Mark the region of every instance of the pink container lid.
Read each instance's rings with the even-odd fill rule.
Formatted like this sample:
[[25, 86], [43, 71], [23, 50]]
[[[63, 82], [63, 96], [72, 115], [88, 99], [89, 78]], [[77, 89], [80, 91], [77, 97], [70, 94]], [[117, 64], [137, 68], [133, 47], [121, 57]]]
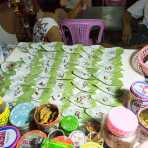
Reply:
[[133, 112], [128, 109], [127, 109], [124, 107], [116, 107], [112, 109], [108, 115], [107, 122], [107, 126], [110, 132], [112, 132], [114, 135], [122, 137], [128, 136], [136, 131], [136, 130], [138, 126], [138, 120], [136, 116]]

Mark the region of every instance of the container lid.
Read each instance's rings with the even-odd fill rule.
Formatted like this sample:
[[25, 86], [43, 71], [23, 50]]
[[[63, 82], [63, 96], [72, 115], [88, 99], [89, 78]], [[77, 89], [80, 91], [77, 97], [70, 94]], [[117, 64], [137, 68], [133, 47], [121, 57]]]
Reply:
[[93, 142], [89, 142], [85, 144], [80, 147], [81, 148], [102, 148], [102, 146], [101, 146], [97, 143]]
[[69, 138], [70, 136], [70, 138], [73, 142], [76, 147], [83, 145], [85, 142], [86, 144], [86, 139], [85, 134], [81, 131], [76, 130], [78, 131], [74, 131], [70, 134]]
[[33, 111], [34, 105], [30, 103], [23, 103], [21, 104], [20, 104], [13, 108], [13, 110], [11, 112], [10, 116], [10, 120], [11, 124], [12, 124], [18, 127], [23, 127], [29, 125], [31, 113], [32, 109]]
[[130, 89], [134, 96], [135, 94], [135, 96], [139, 98], [136, 99], [139, 99], [143, 101], [148, 101], [148, 83], [144, 81], [138, 81], [134, 82], [131, 86]]
[[28, 132], [23, 135], [19, 141], [18, 140], [17, 147], [15, 148], [27, 147], [28, 148], [32, 148], [33, 147], [32, 142], [36, 140], [37, 140], [38, 143], [40, 143], [40, 139], [48, 137], [47, 136], [47, 135], [41, 131], [37, 130], [33, 130], [33, 131]]
[[11, 147], [12, 148], [16, 146], [16, 144], [20, 137], [20, 133], [18, 129], [16, 127], [12, 126], [5, 126], [1, 128], [0, 129], [0, 147], [3, 148], [10, 148]]
[[129, 135], [134, 133], [136, 131], [138, 124], [138, 120], [136, 116], [133, 112], [128, 109], [127, 109], [124, 107], [116, 107], [114, 108], [109, 112], [107, 120], [107, 126], [110, 132], [112, 132], [114, 135], [123, 137], [125, 136], [129, 136]]
[[64, 136], [59, 136], [53, 139], [56, 141], [61, 142], [65, 144], [73, 144], [72, 140], [68, 137]]
[[73, 131], [78, 128], [79, 124], [78, 119], [76, 116], [66, 116], [62, 118], [61, 123], [60, 123], [62, 128], [66, 131], [69, 132]]

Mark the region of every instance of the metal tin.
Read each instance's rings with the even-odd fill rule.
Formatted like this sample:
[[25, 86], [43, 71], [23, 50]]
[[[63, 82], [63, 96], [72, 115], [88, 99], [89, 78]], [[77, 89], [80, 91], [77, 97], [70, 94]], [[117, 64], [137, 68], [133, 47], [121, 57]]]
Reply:
[[5, 126], [1, 128], [0, 129], [0, 147], [3, 148], [15, 148], [18, 141], [20, 137], [20, 133], [18, 129], [16, 127], [12, 126]]
[[[30, 148], [35, 147], [35, 143], [36, 145], [40, 145], [42, 140], [42, 138], [47, 138], [47, 135], [41, 131], [37, 130], [33, 130], [33, 131], [28, 132], [24, 134], [18, 142], [16, 148], [21, 148], [25, 147]], [[34, 141], [34, 146], [33, 144]]]
[[148, 83], [144, 81], [137, 81], [133, 83], [130, 88], [131, 96], [131, 100], [129, 102], [129, 108], [135, 113], [137, 113], [138, 112], [140, 108], [144, 108], [144, 107], [148, 106]]
[[69, 138], [70, 136], [70, 138], [73, 142], [75, 147], [79, 147], [85, 144], [86, 143], [86, 139], [85, 134], [81, 131], [74, 131], [70, 134]]
[[19, 128], [20, 128], [21, 131], [25, 131], [29, 130], [29, 126], [31, 121], [31, 113], [34, 108], [34, 105], [30, 103], [23, 103], [21, 104], [20, 104], [13, 108], [13, 110], [11, 112], [10, 116], [10, 120], [11, 124]]

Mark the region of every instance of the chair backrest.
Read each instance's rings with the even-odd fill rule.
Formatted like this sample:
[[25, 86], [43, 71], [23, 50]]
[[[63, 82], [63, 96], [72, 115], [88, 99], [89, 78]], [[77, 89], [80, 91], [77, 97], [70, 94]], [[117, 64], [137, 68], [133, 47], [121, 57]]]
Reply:
[[103, 34], [105, 26], [104, 22], [102, 20], [96, 19], [67, 19], [63, 20], [60, 24], [60, 27], [62, 35], [62, 36], [64, 43], [69, 44], [68, 42], [69, 40], [67, 38], [67, 34], [65, 32], [65, 27], [71, 35], [72, 44], [81, 43], [87, 45], [92, 45], [93, 43], [91, 39], [90, 40], [90, 35], [91, 29], [95, 26], [99, 27], [100, 29], [99, 35], [98, 36], [97, 43], [100, 43], [102, 39]]
[[125, 6], [126, 2], [126, 0], [103, 0], [103, 3], [108, 6]]

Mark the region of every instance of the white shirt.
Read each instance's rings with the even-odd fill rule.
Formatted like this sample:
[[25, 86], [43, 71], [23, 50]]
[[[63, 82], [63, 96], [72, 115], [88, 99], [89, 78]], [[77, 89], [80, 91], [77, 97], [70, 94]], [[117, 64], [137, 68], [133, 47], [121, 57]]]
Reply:
[[143, 19], [142, 23], [146, 25], [148, 29], [148, 0], [139, 0], [129, 8], [128, 7], [128, 11], [133, 17], [137, 19], [143, 17]]
[[49, 17], [46, 17], [38, 19], [38, 21], [36, 23], [34, 27], [33, 34], [33, 41], [36, 42], [40, 42], [44, 41], [45, 38], [49, 30], [54, 26], [58, 26], [57, 22], [53, 19]]

